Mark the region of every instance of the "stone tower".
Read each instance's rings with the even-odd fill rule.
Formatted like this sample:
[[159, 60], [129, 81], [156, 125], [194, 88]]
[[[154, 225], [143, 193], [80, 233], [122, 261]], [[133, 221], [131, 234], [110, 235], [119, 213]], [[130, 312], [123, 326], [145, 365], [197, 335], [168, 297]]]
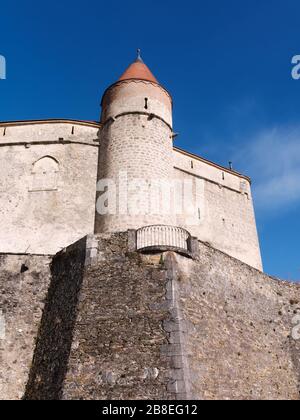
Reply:
[[[138, 50], [138, 56], [135, 62], [131, 64], [117, 82], [112, 85], [105, 91], [102, 101], [101, 129], [99, 134], [100, 142], [98, 173], [98, 180], [102, 181], [102, 186], [98, 185], [96, 223], [95, 229], [96, 233], [122, 231], [155, 224], [174, 225], [175, 221], [170, 211], [161, 209], [167, 200], [162, 198], [161, 184], [168, 184], [173, 178], [173, 141], [172, 118], [172, 99], [169, 93], [157, 80], [143, 61]], [[108, 204], [104, 211], [98, 209], [101, 203], [103, 208], [103, 203]]]

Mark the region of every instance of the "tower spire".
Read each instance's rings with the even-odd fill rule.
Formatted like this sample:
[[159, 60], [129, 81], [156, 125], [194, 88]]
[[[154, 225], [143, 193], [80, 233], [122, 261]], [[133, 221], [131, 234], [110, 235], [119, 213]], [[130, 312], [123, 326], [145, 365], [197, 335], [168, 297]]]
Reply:
[[153, 82], [158, 83], [157, 79], [154, 76], [144, 62], [141, 56], [141, 49], [137, 49], [137, 57], [135, 61], [131, 64], [119, 79], [119, 81], [127, 80], [131, 79], [144, 80]]
[[139, 47], [137, 50], [137, 57], [136, 62], [140, 62], [143, 63], [143, 60], [141, 56], [141, 50]]

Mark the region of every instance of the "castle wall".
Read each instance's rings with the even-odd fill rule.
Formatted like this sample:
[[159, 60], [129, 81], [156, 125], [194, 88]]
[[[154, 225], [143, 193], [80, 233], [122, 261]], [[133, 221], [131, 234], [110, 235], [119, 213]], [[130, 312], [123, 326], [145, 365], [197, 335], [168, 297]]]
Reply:
[[50, 279], [50, 272], [49, 268], [50, 258], [45, 256], [11, 255], [0, 254], [0, 359], [1, 363], [0, 376], [0, 399], [21, 399], [24, 394], [30, 368], [39, 328]]
[[170, 372], [169, 358], [162, 354], [161, 347], [168, 344], [168, 334], [163, 328], [163, 322], [170, 316], [166, 298], [167, 272], [159, 263], [159, 256], [153, 264], [150, 260], [144, 261], [138, 253], [129, 253], [127, 233], [122, 234], [104, 235], [95, 236], [93, 240], [97, 245], [94, 264], [85, 267], [85, 248], [88, 244], [85, 239], [69, 247], [66, 251], [55, 256], [51, 265], [52, 279], [26, 393], [26, 399], [147, 399], [162, 399], [171, 397], [168, 387]]
[[98, 126], [63, 122], [59, 123], [40, 123], [6, 124], [0, 126], [0, 158], [1, 162], [0, 173], [0, 198], [1, 202], [0, 215], [0, 251], [15, 253], [52, 254], [67, 246], [88, 233], [93, 232], [94, 222], [95, 195], [98, 157]]
[[153, 255], [142, 255], [135, 253], [131, 233], [97, 235], [85, 238], [54, 257], [51, 267], [51, 281], [25, 397], [29, 399], [161, 399], [238, 400], [299, 399], [300, 373], [299, 355], [300, 349], [299, 331], [300, 291], [299, 285], [279, 281], [201, 242], [198, 253], [193, 260], [171, 252]]
[[240, 399], [253, 400], [299, 400], [300, 370], [299, 356], [300, 352], [299, 327], [300, 299], [300, 286], [272, 278], [200, 242], [200, 251], [197, 261], [190, 261], [177, 255], [177, 270], [176, 281], [179, 285], [179, 298], [182, 316], [186, 327], [185, 342], [189, 365], [191, 398], [214, 400]]
[[[96, 179], [111, 178], [117, 183], [117, 204], [124, 205], [127, 198], [128, 206], [116, 215], [96, 216], [96, 232], [119, 231], [155, 224], [165, 224], [182, 226], [196, 236], [217, 248], [257, 268], [262, 269], [261, 259], [249, 179], [177, 149], [173, 153], [173, 163], [171, 158], [172, 150], [171, 131], [167, 124], [158, 118], [140, 114], [129, 113], [105, 124], [101, 132], [100, 154], [98, 162], [98, 152], [100, 137], [100, 126], [92, 123], [68, 122], [58, 122], [7, 123], [0, 125], [0, 157], [1, 161], [0, 176], [0, 198], [2, 205], [0, 211], [0, 251], [15, 253], [53, 254], [94, 230], [96, 189]], [[146, 192], [136, 206], [149, 205], [150, 200], [148, 187], [154, 179], [169, 181], [173, 179], [201, 180], [204, 186], [199, 195], [194, 191], [195, 202], [200, 204], [192, 217], [185, 211], [175, 217], [161, 212], [142, 210], [142, 214], [134, 214], [136, 203], [131, 198], [141, 187], [141, 182], [126, 196], [127, 184], [124, 189], [119, 181], [119, 173], [126, 173], [129, 181], [133, 179], [146, 179]], [[143, 109], [144, 97], [142, 87], [149, 89], [149, 112], [171, 114], [171, 102], [164, 90], [149, 83], [134, 83], [134, 90], [130, 90], [128, 82], [109, 90], [111, 96], [107, 112], [124, 111], [123, 95], [131, 95], [129, 105]], [[163, 197], [160, 205], [168, 200]]]
[[173, 156], [175, 169], [180, 169], [192, 174], [196, 175], [222, 186], [230, 188], [236, 191], [246, 193], [251, 197], [251, 189], [250, 180], [248, 177], [223, 167], [219, 166], [200, 157], [191, 154], [175, 147]]
[[[194, 184], [193, 195], [193, 201], [196, 205], [195, 212], [191, 215], [185, 207], [177, 217], [177, 225], [184, 227], [194, 236], [220, 250], [258, 269], [262, 270], [262, 265], [258, 237], [251, 193], [251, 186], [248, 178], [215, 166], [207, 162], [195, 158], [175, 149], [174, 158], [175, 178], [181, 180], [189, 180]], [[196, 182], [200, 183], [200, 190], [196, 190]]]
[[26, 398], [101, 399], [177, 399], [188, 398], [205, 399], [299, 399], [300, 345], [299, 334], [300, 286], [269, 277], [233, 258], [200, 242], [198, 256], [193, 260], [168, 252], [163, 254], [142, 256], [132, 251], [127, 233], [110, 235], [99, 235], [81, 240], [53, 258], [49, 271], [49, 257], [18, 255], [0, 255], [0, 308], [5, 320], [5, 336], [0, 338], [1, 373], [0, 378], [0, 399], [21, 399], [26, 388]]
[[86, 255], [87, 238], [85, 237], [54, 257], [51, 263], [50, 269], [51, 275], [51, 281], [47, 296], [36, 344], [36, 348], [33, 355], [32, 365], [25, 393], [27, 399], [42, 399], [50, 400], [62, 398], [61, 392], [68, 367], [69, 358], [77, 312], [77, 308], [79, 296], [83, 281]]

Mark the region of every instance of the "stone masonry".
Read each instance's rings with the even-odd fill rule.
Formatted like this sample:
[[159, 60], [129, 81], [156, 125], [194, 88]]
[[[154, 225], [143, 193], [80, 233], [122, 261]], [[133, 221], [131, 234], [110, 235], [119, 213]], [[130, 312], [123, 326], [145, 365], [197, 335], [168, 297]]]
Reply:
[[37, 335], [40, 324], [46, 296], [50, 281], [50, 273], [49, 266], [51, 258], [47, 256], [7, 255], [0, 254], [0, 308], [4, 323], [4, 334], [0, 338], [0, 359], [1, 363], [0, 376], [0, 399], [21, 399], [24, 394], [26, 384], [34, 350]]
[[[247, 399], [299, 399], [299, 364], [300, 342], [293, 338], [294, 318], [300, 310], [300, 287], [271, 278], [231, 257], [200, 242], [198, 253], [193, 259], [170, 252], [154, 254], [140, 254], [134, 250], [131, 233], [119, 233], [95, 235], [85, 238], [55, 256], [51, 264], [51, 278], [25, 393], [25, 399]], [[19, 397], [24, 389], [23, 382], [18, 385], [14, 395]], [[4, 356], [9, 350], [4, 340], [2, 347]], [[21, 345], [21, 338], [16, 337], [15, 347]], [[29, 358], [24, 372], [29, 372]], [[1, 375], [9, 375], [5, 370]]]
[[[102, 102], [102, 128], [100, 136], [100, 142], [98, 172], [98, 180], [108, 179], [114, 181], [119, 187], [120, 175], [125, 173], [129, 182], [136, 182], [133, 191], [126, 191], [126, 197], [123, 193], [127, 185], [117, 188], [117, 214], [102, 215], [96, 211], [95, 233], [123, 231], [131, 228], [136, 229], [144, 226], [156, 224], [175, 225], [175, 216], [170, 212], [151, 212], [147, 190], [149, 186], [157, 181], [168, 182], [173, 179], [174, 168], [171, 156], [173, 152], [172, 109], [172, 100], [169, 94], [158, 83], [130, 80], [132, 81], [117, 83], [110, 87], [104, 94]], [[136, 214], [137, 203], [134, 198], [140, 189], [141, 204], [146, 210]], [[122, 210], [119, 206], [126, 200], [129, 204]]]

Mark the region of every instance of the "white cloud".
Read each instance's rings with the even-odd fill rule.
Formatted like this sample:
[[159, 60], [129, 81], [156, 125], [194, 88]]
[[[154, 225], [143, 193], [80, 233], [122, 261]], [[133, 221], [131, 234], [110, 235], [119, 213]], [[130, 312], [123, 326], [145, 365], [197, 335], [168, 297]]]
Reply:
[[250, 138], [243, 140], [244, 145], [236, 157], [236, 161], [241, 168], [253, 178], [253, 190], [256, 206], [261, 210], [280, 210], [289, 208], [292, 205], [300, 202], [300, 126], [298, 127], [277, 127], [262, 131]]

